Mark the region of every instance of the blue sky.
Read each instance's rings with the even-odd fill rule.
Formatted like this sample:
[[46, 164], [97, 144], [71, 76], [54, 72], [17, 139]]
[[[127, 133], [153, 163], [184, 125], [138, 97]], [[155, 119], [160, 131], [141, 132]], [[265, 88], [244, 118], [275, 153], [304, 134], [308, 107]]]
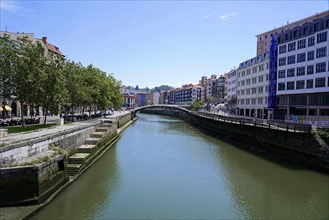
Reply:
[[196, 84], [201, 76], [215, 74], [220, 75], [231, 70], [242, 62], [256, 55], [256, 35], [286, 24], [288, 20], [292, 22], [329, 9], [328, 0], [283, 1], [278, 0], [268, 1], [135, 1], [65, 1], [34, 1], [18, 1], [0, 0], [0, 27], [2, 31], [15, 32], [34, 33], [36, 38], [48, 37], [49, 42], [58, 46], [68, 59], [80, 62], [84, 65], [92, 64], [108, 73], [113, 73], [114, 77], [122, 81], [124, 85], [129, 85], [150, 88], [164, 84], [178, 87], [183, 84], [190, 83]]

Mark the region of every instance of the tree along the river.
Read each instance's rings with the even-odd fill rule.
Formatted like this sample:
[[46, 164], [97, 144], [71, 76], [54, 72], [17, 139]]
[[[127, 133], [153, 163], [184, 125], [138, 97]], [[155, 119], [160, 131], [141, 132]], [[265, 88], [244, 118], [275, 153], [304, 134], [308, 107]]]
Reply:
[[87, 106], [102, 110], [111, 107], [117, 108], [121, 106], [123, 102], [123, 97], [121, 93], [121, 81], [116, 80], [113, 75], [109, 75], [92, 65], [84, 67], [79, 63], [66, 60], [61, 56], [51, 59], [47, 59], [44, 55], [44, 48], [39, 41], [34, 43], [29, 41], [27, 37], [20, 38], [16, 41], [10, 39], [8, 35], [4, 35], [0, 40], [0, 95], [9, 100], [13, 98], [21, 103], [21, 119], [24, 126], [24, 107], [30, 106], [43, 107], [45, 115], [45, 124], [46, 122], [46, 116], [48, 111], [58, 115], [61, 107], [67, 107], [68, 111], [73, 114], [74, 107], [82, 107]]

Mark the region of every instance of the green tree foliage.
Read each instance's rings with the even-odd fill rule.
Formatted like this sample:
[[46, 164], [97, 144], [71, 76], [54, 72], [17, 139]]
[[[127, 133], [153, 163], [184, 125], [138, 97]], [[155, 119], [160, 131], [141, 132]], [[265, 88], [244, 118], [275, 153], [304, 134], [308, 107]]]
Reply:
[[[23, 105], [40, 106], [44, 108], [45, 112], [49, 111], [55, 114], [59, 113], [60, 108], [66, 106], [68, 110], [73, 110], [75, 106], [83, 107], [87, 106], [97, 109], [106, 109], [109, 107], [119, 108], [123, 102], [123, 96], [121, 92], [122, 87], [121, 82], [115, 79], [112, 74], [110, 75], [97, 68], [92, 65], [85, 67], [78, 63], [66, 60], [61, 56], [51, 59], [47, 59], [44, 55], [44, 48], [38, 41], [34, 43], [25, 38], [18, 39], [18, 41], [13, 41], [6, 35], [0, 38], [0, 95], [6, 99], [10, 99], [14, 97]], [[21, 108], [22, 121], [23, 119], [23, 108]]]
[[199, 100], [195, 101], [193, 101], [190, 105], [192, 110], [195, 111], [199, 110], [199, 109], [203, 108], [204, 104], [205, 103]]
[[17, 59], [18, 47], [16, 42], [11, 40], [10, 40], [9, 36], [5, 34], [3, 38], [0, 38], [0, 91], [0, 95], [4, 97], [4, 99], [10, 99], [12, 94], [13, 89], [14, 91], [15, 71], [16, 71], [15, 64], [17, 63]]
[[[40, 104], [44, 108], [45, 112], [49, 111], [55, 114], [58, 114], [61, 106], [65, 105], [68, 100], [68, 92], [65, 86], [64, 68], [65, 62], [64, 64], [64, 60], [60, 55], [55, 59], [48, 60], [45, 66], [45, 70], [46, 76], [40, 83], [43, 89], [43, 93], [42, 98]], [[47, 114], [45, 114], [44, 124], [46, 124], [46, 118]]]
[[167, 91], [175, 88], [167, 85], [162, 85], [158, 87], [154, 87], [153, 91], [157, 92], [161, 92], [162, 90], [166, 90]]

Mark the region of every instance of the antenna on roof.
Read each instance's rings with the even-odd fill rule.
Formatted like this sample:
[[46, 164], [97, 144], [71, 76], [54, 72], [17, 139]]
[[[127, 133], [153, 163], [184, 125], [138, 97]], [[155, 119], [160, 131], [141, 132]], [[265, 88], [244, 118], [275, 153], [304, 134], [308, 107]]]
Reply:
[[289, 23], [289, 19], [291, 18], [287, 17], [286, 20], [287, 18], [287, 26]]
[[7, 32], [7, 24], [5, 27], [5, 32]]

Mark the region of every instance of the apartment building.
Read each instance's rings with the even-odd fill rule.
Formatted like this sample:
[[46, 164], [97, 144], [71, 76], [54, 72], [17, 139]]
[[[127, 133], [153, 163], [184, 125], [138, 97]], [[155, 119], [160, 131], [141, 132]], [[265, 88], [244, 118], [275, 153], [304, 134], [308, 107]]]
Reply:
[[[261, 55], [248, 60], [240, 64], [238, 69], [236, 71], [237, 77], [236, 79], [237, 99], [236, 105], [237, 109], [237, 114], [250, 117], [267, 118], [268, 116], [268, 101], [269, 79], [269, 54], [265, 53]], [[232, 77], [233, 77], [232, 82], [234, 81], [234, 72], [231, 73]], [[232, 86], [233, 88], [234, 82]]]
[[225, 97], [225, 88], [226, 80], [225, 76], [222, 75], [216, 80], [215, 85], [216, 83], [216, 88], [213, 94], [215, 103], [217, 104], [220, 103], [224, 103]]
[[236, 109], [237, 94], [236, 90], [237, 78], [237, 71], [234, 69], [233, 69], [226, 74], [226, 86], [227, 92], [225, 96], [225, 98], [227, 105], [229, 109], [232, 113], [236, 113], [235, 109]]
[[195, 101], [199, 100], [204, 101], [204, 92], [205, 90], [203, 86], [197, 85], [187, 84], [189, 85], [183, 85], [182, 88], [179, 88], [175, 90], [174, 91], [175, 100], [174, 104], [179, 105], [188, 105]]
[[329, 12], [322, 13], [323, 17], [315, 16], [313, 19], [285, 31], [277, 35], [278, 51], [277, 84], [277, 105], [276, 114], [285, 115], [287, 119], [291, 115], [316, 116], [329, 116], [329, 38]]
[[322, 12], [302, 19], [291, 23], [287, 22], [287, 24], [269, 31], [256, 35], [257, 41], [257, 53], [256, 51], [257, 56], [259, 56], [264, 53], [268, 53], [270, 50], [271, 41], [272, 35], [278, 35], [283, 32], [294, 28], [302, 25], [306, 23], [311, 22], [316, 19], [325, 17], [329, 15], [329, 10]]

